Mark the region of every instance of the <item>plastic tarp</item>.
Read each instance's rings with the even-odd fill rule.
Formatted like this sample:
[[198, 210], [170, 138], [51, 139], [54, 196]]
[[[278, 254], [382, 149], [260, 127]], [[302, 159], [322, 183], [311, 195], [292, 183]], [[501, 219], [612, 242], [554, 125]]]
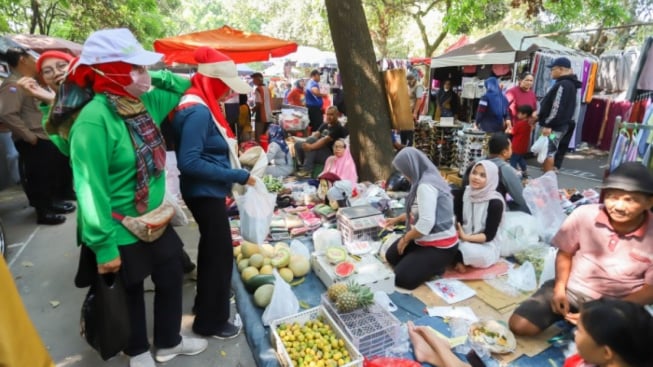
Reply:
[[4, 35], [0, 41], [0, 51], [5, 52], [8, 47], [16, 47], [11, 41], [12, 41], [22, 46], [33, 50], [39, 53], [42, 53], [49, 50], [55, 50], [69, 53], [76, 56], [80, 54], [83, 46], [80, 44], [60, 38], [44, 35], [15, 34], [15, 35]]
[[578, 52], [574, 50], [543, 37], [535, 37], [531, 34], [513, 30], [503, 30], [491, 34], [473, 43], [460, 47], [431, 59], [431, 68], [436, 68], [452, 66], [477, 65], [498, 64], [510, 64], [530, 57], [530, 54], [540, 49], [546, 49], [565, 52], [572, 54], [577, 54]]
[[162, 39], [154, 40], [154, 50], [164, 54], [164, 63], [169, 64], [176, 63], [195, 64], [194, 51], [201, 46], [208, 46], [226, 54], [237, 63], [245, 63], [259, 61], [266, 61], [273, 57], [279, 57], [284, 56], [297, 50], [297, 43], [254, 33], [242, 31], [226, 26], [217, 29], [197, 32]]

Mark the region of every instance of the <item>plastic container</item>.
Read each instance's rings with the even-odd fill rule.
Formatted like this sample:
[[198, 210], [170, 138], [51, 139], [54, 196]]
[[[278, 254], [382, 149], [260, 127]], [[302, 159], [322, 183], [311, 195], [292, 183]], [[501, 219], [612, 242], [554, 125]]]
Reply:
[[347, 313], [338, 313], [336, 308], [329, 299], [326, 293], [323, 293], [321, 301], [324, 306], [340, 328], [344, 330], [348, 337], [356, 348], [367, 358], [378, 356], [385, 356], [387, 350], [395, 346], [400, 342], [401, 322], [394, 316], [376, 302], [370, 306], [364, 309], [360, 309]]
[[355, 241], [374, 241], [378, 240], [378, 234], [381, 229], [381, 225], [385, 220], [383, 214], [379, 211], [371, 206], [357, 206], [353, 207], [340, 209], [336, 216], [338, 229], [341, 231], [344, 243]]
[[333, 330], [337, 337], [344, 340], [345, 346], [350, 356], [351, 362], [343, 365], [343, 367], [363, 367], [363, 357], [353, 344], [346, 334], [338, 325], [323, 305], [314, 308], [283, 318], [271, 322], [270, 327], [271, 342], [276, 351], [279, 362], [283, 366], [292, 366], [291, 360], [280, 337], [277, 332], [278, 326], [284, 323], [289, 324], [297, 322], [302, 325], [308, 321], [322, 317], [323, 322], [327, 323]]

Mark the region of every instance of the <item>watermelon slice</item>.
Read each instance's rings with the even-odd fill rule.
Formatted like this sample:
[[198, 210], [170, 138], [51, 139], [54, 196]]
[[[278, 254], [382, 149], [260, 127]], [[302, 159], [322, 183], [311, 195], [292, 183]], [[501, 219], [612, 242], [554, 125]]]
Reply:
[[339, 277], [344, 278], [349, 276], [354, 273], [355, 268], [354, 264], [348, 261], [343, 261], [336, 265], [334, 270], [336, 275]]

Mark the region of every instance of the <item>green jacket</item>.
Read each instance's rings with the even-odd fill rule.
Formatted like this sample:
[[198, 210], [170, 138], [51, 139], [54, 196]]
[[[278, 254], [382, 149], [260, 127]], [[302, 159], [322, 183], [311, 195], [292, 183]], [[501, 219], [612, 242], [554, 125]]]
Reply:
[[[124, 226], [112, 217], [112, 212], [130, 216], [138, 216], [134, 202], [136, 182], [136, 157], [129, 132], [124, 121], [111, 109], [104, 94], [96, 94], [93, 98], [82, 110], [72, 126], [67, 140], [57, 136], [53, 141], [63, 153], [70, 156], [74, 179], [74, 185], [78, 202], [78, 232], [81, 236], [81, 241], [92, 249], [96, 255], [98, 264], [105, 263], [119, 256], [118, 246], [132, 244], [138, 241]], [[176, 107], [182, 95], [190, 86], [190, 81], [167, 71], [151, 72], [153, 89], [140, 97], [158, 127], [171, 111]], [[150, 177], [149, 188], [149, 212], [162, 204], [165, 192], [165, 173], [161, 173], [158, 177]]]

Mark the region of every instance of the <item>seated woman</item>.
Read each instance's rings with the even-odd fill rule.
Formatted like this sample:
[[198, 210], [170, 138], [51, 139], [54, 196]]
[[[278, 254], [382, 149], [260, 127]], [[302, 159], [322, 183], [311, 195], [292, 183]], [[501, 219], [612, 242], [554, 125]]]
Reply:
[[293, 162], [289, 147], [286, 142], [283, 129], [278, 124], [270, 124], [268, 128], [269, 143], [267, 153], [267, 157], [269, 164], [266, 168], [265, 173], [267, 175], [271, 175], [275, 177], [288, 177], [293, 171]]
[[456, 271], [465, 272], [465, 265], [480, 268], [486, 268], [496, 263], [500, 257], [500, 248], [496, 238], [505, 207], [505, 203], [502, 195], [496, 191], [499, 180], [498, 168], [492, 161], [482, 160], [474, 165], [471, 172], [469, 185], [465, 189], [462, 198], [462, 203], [456, 203], [456, 216], [458, 220], [457, 228], [459, 237], [461, 241], [459, 247], [459, 254], [456, 260]]
[[[563, 367], [587, 367], [591, 366], [602, 367], [641, 367], [653, 365], [653, 354], [650, 350], [650, 341], [653, 337], [653, 318], [643, 306], [617, 299], [601, 299], [585, 303], [582, 307], [580, 316], [571, 321], [577, 324], [578, 328], [575, 333], [575, 341], [578, 353], [566, 359]], [[441, 367], [474, 367], [479, 366], [470, 360], [471, 364], [461, 361], [450, 349], [449, 342], [435, 335], [429, 327], [415, 325], [408, 321], [408, 331], [415, 355], [417, 361]]]
[[[422, 152], [412, 147], [406, 147], [396, 154], [392, 165], [403, 174], [411, 183], [411, 188], [406, 200], [406, 212], [397, 217], [386, 220], [386, 226], [392, 226], [405, 221], [407, 231], [405, 235], [389, 247], [385, 255], [386, 259], [394, 268], [396, 285], [408, 289], [413, 289], [434, 276], [443, 274], [446, 267], [453, 263], [458, 252], [458, 238], [454, 223], [453, 200], [448, 183], [444, 180], [429, 158]], [[414, 203], [418, 207], [415, 215], [412, 210]]]
[[337, 139], [333, 145], [333, 155], [328, 158], [325, 163], [323, 172], [319, 176], [319, 178], [323, 178], [331, 181], [346, 180], [350, 181], [354, 185], [357, 183], [358, 179], [355, 163], [344, 139]]

